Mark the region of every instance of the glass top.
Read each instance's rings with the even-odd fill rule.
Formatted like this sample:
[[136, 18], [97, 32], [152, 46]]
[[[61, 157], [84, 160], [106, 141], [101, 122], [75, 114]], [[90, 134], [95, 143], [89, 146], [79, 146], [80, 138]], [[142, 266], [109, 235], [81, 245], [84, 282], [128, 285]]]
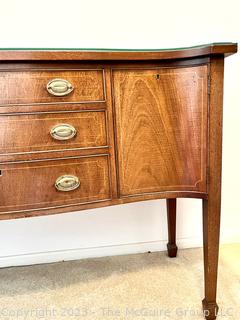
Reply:
[[156, 49], [158, 48], [152, 49], [143, 49], [137, 48], [139, 49], [113, 48], [26, 48], [22, 47], [14, 48], [0, 48], [0, 50], [7, 50], [5, 51], [12, 50], [17, 50], [22, 51], [20, 50], [27, 51], [45, 51], [43, 50], [50, 51], [84, 51], [105, 52], [112, 52], [117, 51], [122, 52], [129, 52], [136, 51], [136, 52], [140, 51], [144, 52], [148, 52], [157, 51], [155, 52], [162, 51], [174, 51], [185, 50], [209, 47], [210, 46], [224, 45], [228, 45], [235, 44], [232, 42], [219, 42], [215, 43], [212, 43], [188, 47], [170, 48]]

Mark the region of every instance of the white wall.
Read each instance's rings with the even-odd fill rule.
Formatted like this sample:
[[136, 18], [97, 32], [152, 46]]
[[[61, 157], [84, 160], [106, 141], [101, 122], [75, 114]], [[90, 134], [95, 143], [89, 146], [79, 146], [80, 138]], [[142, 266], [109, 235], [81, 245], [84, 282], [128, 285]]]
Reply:
[[[43, 0], [39, 1], [27, 0], [0, 0], [0, 47], [99, 47], [122, 48], [152, 48], [175, 47], [222, 41], [239, 41], [240, 32], [238, 0], [223, 1], [219, 0], [186, 1], [132, 0], [84, 0]], [[152, 250], [165, 250], [167, 235], [165, 200], [160, 200], [92, 210], [79, 213], [68, 213], [60, 215], [0, 222], [0, 266], [47, 262], [93, 256], [109, 255]], [[222, 242], [240, 241], [240, 204], [239, 200], [240, 126], [240, 114], [239, 79], [240, 69], [239, 54], [226, 59], [225, 72], [223, 170], [222, 231]], [[180, 247], [189, 247], [201, 245], [202, 239], [201, 200], [181, 199], [178, 203], [178, 242]]]

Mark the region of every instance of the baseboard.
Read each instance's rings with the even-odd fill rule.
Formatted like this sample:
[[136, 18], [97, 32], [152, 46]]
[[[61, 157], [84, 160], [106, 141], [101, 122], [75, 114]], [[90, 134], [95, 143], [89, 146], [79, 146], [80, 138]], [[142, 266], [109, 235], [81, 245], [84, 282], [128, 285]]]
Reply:
[[[102, 246], [96, 247], [81, 248], [77, 248], [65, 250], [38, 252], [17, 255], [7, 256], [0, 257], [0, 268], [6, 267], [17, 266], [40, 264], [74, 260], [99, 257], [130, 254], [161, 251], [166, 251], [166, 240], [160, 240], [158, 241], [144, 242], [136, 243], [132, 243], [117, 245]], [[202, 238], [200, 237], [191, 238], [182, 238], [177, 240], [177, 244], [179, 249], [202, 247]], [[240, 238], [227, 238], [220, 242], [223, 243], [227, 243], [240, 242]]]
[[[82, 248], [77, 248], [65, 250], [38, 252], [17, 255], [7, 256], [0, 257], [0, 268], [6, 267], [50, 263], [62, 261], [66, 261], [82, 259], [109, 256], [129, 254], [162, 251], [166, 251], [166, 240], [159, 240], [161, 241], [156, 241], [126, 244], [105, 246]], [[202, 239], [198, 238], [187, 238], [185, 239], [178, 239], [178, 246], [180, 250], [182, 248], [197, 247], [201, 246]]]

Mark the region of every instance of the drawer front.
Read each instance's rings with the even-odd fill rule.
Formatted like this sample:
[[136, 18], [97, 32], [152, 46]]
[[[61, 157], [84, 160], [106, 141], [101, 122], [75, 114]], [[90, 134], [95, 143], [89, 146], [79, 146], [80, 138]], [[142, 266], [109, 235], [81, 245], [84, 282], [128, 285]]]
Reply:
[[0, 165], [1, 174], [0, 177], [0, 212], [22, 211], [34, 209], [55, 208], [78, 204], [95, 202], [110, 199], [109, 174], [108, 155], [85, 157], [76, 159], [56, 160], [40, 161], [21, 163], [4, 164]]
[[34, 70], [24, 71], [0, 71], [0, 105], [17, 104], [32, 104], [67, 103], [77, 103], [95, 101], [105, 101], [103, 70], [76, 70], [32, 71]]
[[0, 116], [0, 154], [42, 151], [59, 150], [73, 148], [87, 148], [105, 146], [107, 145], [106, 136], [105, 113], [101, 111], [96, 112], [83, 112], [61, 113], [12, 115]]

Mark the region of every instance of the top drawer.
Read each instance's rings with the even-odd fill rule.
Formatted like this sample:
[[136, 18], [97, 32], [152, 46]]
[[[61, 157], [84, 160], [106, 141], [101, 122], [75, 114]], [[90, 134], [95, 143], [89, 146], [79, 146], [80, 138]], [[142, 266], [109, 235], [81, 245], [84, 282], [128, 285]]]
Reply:
[[78, 69], [70, 70], [36, 70], [31, 70], [8, 71], [10, 70], [0, 72], [0, 105], [19, 104], [29, 105], [30, 104], [54, 104], [63, 102], [64, 103], [71, 103], [103, 101], [105, 100], [104, 84], [104, 75], [103, 70], [82, 70]]

